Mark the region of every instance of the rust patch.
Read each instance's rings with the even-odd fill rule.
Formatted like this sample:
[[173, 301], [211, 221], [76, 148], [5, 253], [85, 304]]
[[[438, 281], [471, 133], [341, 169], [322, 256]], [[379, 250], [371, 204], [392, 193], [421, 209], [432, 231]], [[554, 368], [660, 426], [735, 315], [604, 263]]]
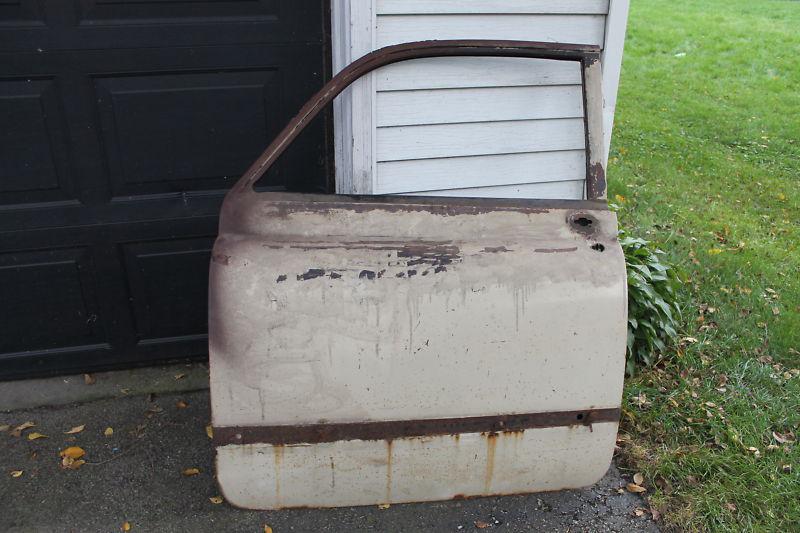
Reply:
[[594, 199], [602, 198], [605, 196], [607, 187], [605, 175], [605, 169], [600, 161], [589, 166], [587, 178], [587, 198]]
[[501, 253], [512, 252], [513, 250], [508, 249], [504, 246], [500, 246], [498, 247], [485, 247], [482, 251], [485, 253]]
[[377, 440], [444, 435], [456, 435], [460, 433], [498, 433], [548, 427], [590, 426], [594, 423], [618, 422], [620, 413], [620, 408], [610, 408], [521, 414], [455, 418], [315, 424], [305, 425], [256, 426], [240, 427], [214, 427], [214, 445], [267, 443], [272, 445], [331, 442], [346, 440]]
[[212, 254], [212, 261], [213, 261], [220, 264], [227, 265], [229, 264], [230, 256], [222, 254]]
[[312, 279], [326, 275], [324, 269], [310, 269], [303, 274], [297, 276], [297, 281], [303, 281]]
[[540, 253], [559, 253], [572, 252], [577, 251], [578, 247], [572, 247], [570, 248], [539, 248], [534, 250], [535, 252]]
[[582, 212], [574, 213], [569, 215], [567, 221], [573, 231], [574, 231], [585, 236], [590, 236], [595, 233], [598, 225], [598, 220], [590, 214]]

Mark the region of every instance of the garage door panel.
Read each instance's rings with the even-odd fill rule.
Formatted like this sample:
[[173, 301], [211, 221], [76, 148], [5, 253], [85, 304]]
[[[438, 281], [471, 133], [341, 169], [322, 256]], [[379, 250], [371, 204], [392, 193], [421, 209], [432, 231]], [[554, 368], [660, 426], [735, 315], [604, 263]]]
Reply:
[[106, 336], [100, 316], [100, 309], [93, 276], [94, 270], [87, 246], [61, 249], [7, 252], [0, 254], [0, 292], [3, 296], [3, 304], [0, 308], [0, 322], [3, 326], [3, 334], [0, 338], [0, 358], [16, 352], [55, 349], [83, 349], [105, 344]]
[[114, 195], [153, 194], [178, 190], [226, 189], [243, 171], [244, 162], [255, 159], [262, 149], [269, 133], [277, 129], [279, 122], [275, 106], [279, 101], [279, 75], [273, 70], [191, 73], [155, 74], [95, 79], [103, 143], [112, 177]]
[[37, 0], [0, 0], [0, 27], [26, 27], [43, 25], [43, 17], [40, 4]]
[[80, 21], [85, 24], [95, 24], [102, 23], [119, 25], [124, 24], [158, 23], [165, 24], [207, 20], [216, 23], [222, 23], [240, 20], [277, 22], [278, 18], [277, 0], [136, 0], [132, 1], [108, 0], [80, 0]]
[[[220, 204], [227, 189], [329, 75], [325, 26], [329, 13], [325, 0], [0, 0], [0, 161], [0, 296], [0, 323], [22, 334], [0, 338], [0, 378], [107, 368], [206, 354], [206, 306], [208, 262]], [[269, 189], [325, 190], [332, 170], [327, 116], [307, 130], [259, 186]]]
[[43, 202], [73, 198], [67, 151], [67, 134], [61, 106], [61, 97], [58, 85], [54, 79], [29, 79], [25, 80], [0, 80], [0, 114], [3, 124], [0, 135], [0, 203], [5, 205]]
[[205, 237], [122, 244], [125, 261], [130, 298], [134, 312], [138, 341], [150, 344], [206, 337], [207, 323], [207, 274], [214, 234]]

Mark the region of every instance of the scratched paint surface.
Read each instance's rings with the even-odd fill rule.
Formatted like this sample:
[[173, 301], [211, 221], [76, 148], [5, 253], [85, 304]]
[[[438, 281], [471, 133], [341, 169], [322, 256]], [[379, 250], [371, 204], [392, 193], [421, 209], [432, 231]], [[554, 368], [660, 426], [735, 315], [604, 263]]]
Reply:
[[[324, 207], [262, 201], [223, 214], [222, 232], [214, 248], [211, 270], [210, 341], [213, 421], [216, 426], [281, 425], [455, 417], [619, 407], [624, 363], [626, 301], [624, 260], [616, 238], [616, 218], [609, 211], [584, 212], [570, 208], [478, 210], [445, 213], [419, 206], [379, 208], [362, 205]], [[559, 488], [530, 473], [547, 470], [537, 452], [521, 462], [513, 455], [517, 474], [503, 487], [473, 485], [449, 495], [448, 475], [415, 482], [403, 448], [405, 439], [394, 440], [392, 477], [407, 479], [414, 500]], [[264, 480], [280, 474], [307, 486], [319, 483], [307, 457], [286, 468], [286, 457], [304, 449], [316, 457], [327, 444], [283, 449], [283, 464], [257, 462], [268, 448], [227, 446], [220, 448], [220, 479], [236, 481], [223, 471], [242, 470], [249, 462]], [[615, 428], [606, 432], [564, 428], [573, 438], [564, 449], [584, 450], [596, 461], [590, 475], [574, 478], [589, 482], [602, 476], [610, 460], [616, 424], [598, 424]], [[423, 455], [432, 465], [456, 454], [452, 438], [432, 437], [437, 444]], [[260, 500], [241, 505], [278, 506], [274, 489], [246, 476]], [[380, 502], [371, 484], [364, 494], [339, 490], [342, 504]], [[358, 453], [375, 454], [378, 440], [357, 448], [339, 447], [340, 464], [358, 460]], [[511, 455], [494, 451], [482, 468], [497, 471], [510, 468]], [[309, 496], [305, 502], [281, 501], [279, 505], [339, 505]], [[511, 437], [482, 437], [492, 450]], [[464, 463], [465, 477], [476, 478], [477, 461]], [[523, 442], [535, 442], [542, 429], [526, 430]], [[402, 491], [392, 495], [392, 501], [409, 501]]]

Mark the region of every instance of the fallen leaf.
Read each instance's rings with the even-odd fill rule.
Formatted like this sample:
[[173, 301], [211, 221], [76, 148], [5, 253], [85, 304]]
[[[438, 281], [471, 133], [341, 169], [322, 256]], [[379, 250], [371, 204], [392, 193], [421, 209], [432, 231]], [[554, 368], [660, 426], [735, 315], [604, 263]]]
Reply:
[[792, 472], [792, 465], [790, 464], [783, 464], [781, 468], [783, 473], [787, 473], [787, 474]]
[[635, 473], [633, 477], [633, 482], [638, 485], [642, 485], [644, 480], [643, 475], [640, 473]]
[[23, 471], [21, 470], [14, 470], [16, 471], [11, 471], [10, 474], [12, 478], [18, 478], [22, 476], [23, 475]]
[[124, 522], [121, 529], [126, 532], [130, 531], [132, 528], [132, 524], [131, 526], [130, 522], [126, 521], [127, 522]]
[[27, 439], [30, 440], [35, 440], [44, 438], [48, 438], [48, 436], [37, 432], [32, 432], [27, 435]]
[[108, 427], [103, 431], [104, 436], [109, 437], [113, 436], [114, 432], [113, 428], [112, 427]]
[[732, 512], [735, 512], [737, 509], [736, 505], [732, 503], [726, 503], [725, 505], [728, 510]]
[[80, 447], [73, 446], [65, 449], [59, 452], [59, 456], [69, 458], [75, 460], [79, 459], [85, 455], [85, 450]]
[[76, 426], [65, 432], [63, 433], [66, 434], [74, 434], [82, 432], [85, 428], [85, 425], [78, 425], [80, 426]]
[[200, 470], [197, 468], [187, 468], [182, 471], [182, 475], [187, 476], [194, 476], [199, 474]]
[[376, 507], [378, 507], [378, 509], [383, 510], [390, 508], [390, 504], [380, 504]]
[[85, 384], [88, 385], [92, 385], [96, 383], [96, 378], [91, 374], [87, 373], [83, 375]]
[[174, 377], [175, 380], [179, 380], [185, 377], [187, 375], [184, 373], [178, 373], [180, 374], [175, 374]]
[[647, 492], [645, 488], [637, 484], [633, 483], [628, 483], [626, 486], [627, 490], [632, 493], [642, 493]]
[[62, 460], [61, 467], [64, 469], [68, 469], [75, 470], [81, 467], [81, 466], [87, 462], [81, 458], [76, 460], [65, 456]]
[[486, 522], [479, 520], [478, 520], [474, 522], [474, 525], [479, 529], [484, 529], [490, 527], [490, 524]]
[[189, 404], [186, 402], [182, 400], [180, 400], [176, 402], [176, 407], [179, 409], [183, 409], [187, 408]]
[[794, 442], [795, 439], [793, 433], [787, 433], [783, 434], [773, 431], [772, 434], [773, 438], [779, 443], [783, 444], [787, 443]]
[[16, 437], [20, 437], [23, 431], [30, 428], [35, 426], [35, 422], [26, 422], [16, 427], [10, 432], [12, 436]]
[[652, 518], [652, 520], [657, 522], [660, 518], [661, 514], [658, 510], [654, 509], [651, 508], [650, 511]]
[[265, 524], [264, 527], [264, 533], [273, 533], [273, 529], [269, 525]]
[[780, 314], [780, 310], [777, 306], [773, 306], [775, 307], [772, 307], [772, 314], [777, 316], [778, 315]]
[[223, 502], [223, 498], [220, 496], [209, 497], [210, 502], [214, 504], [220, 504]]
[[633, 514], [637, 517], [642, 517], [646, 512], [646, 510], [642, 508], [636, 508], [633, 512]]
[[747, 450], [753, 454], [755, 458], [759, 458], [761, 457], [761, 453], [759, 449], [755, 447], [748, 447]]
[[207, 435], [209, 439], [213, 439], [213, 428], [211, 424], [205, 426], [205, 430]]

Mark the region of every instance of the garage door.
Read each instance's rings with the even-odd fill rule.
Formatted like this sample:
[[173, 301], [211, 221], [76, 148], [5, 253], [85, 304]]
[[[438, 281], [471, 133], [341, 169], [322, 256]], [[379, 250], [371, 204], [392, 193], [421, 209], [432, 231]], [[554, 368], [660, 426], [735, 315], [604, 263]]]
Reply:
[[[206, 354], [206, 306], [209, 251], [216, 232], [218, 210], [226, 190], [327, 76], [326, 1], [309, 0], [0, 0], [0, 378], [116, 367]], [[265, 188], [328, 189], [328, 127], [321, 122], [260, 186]]]

